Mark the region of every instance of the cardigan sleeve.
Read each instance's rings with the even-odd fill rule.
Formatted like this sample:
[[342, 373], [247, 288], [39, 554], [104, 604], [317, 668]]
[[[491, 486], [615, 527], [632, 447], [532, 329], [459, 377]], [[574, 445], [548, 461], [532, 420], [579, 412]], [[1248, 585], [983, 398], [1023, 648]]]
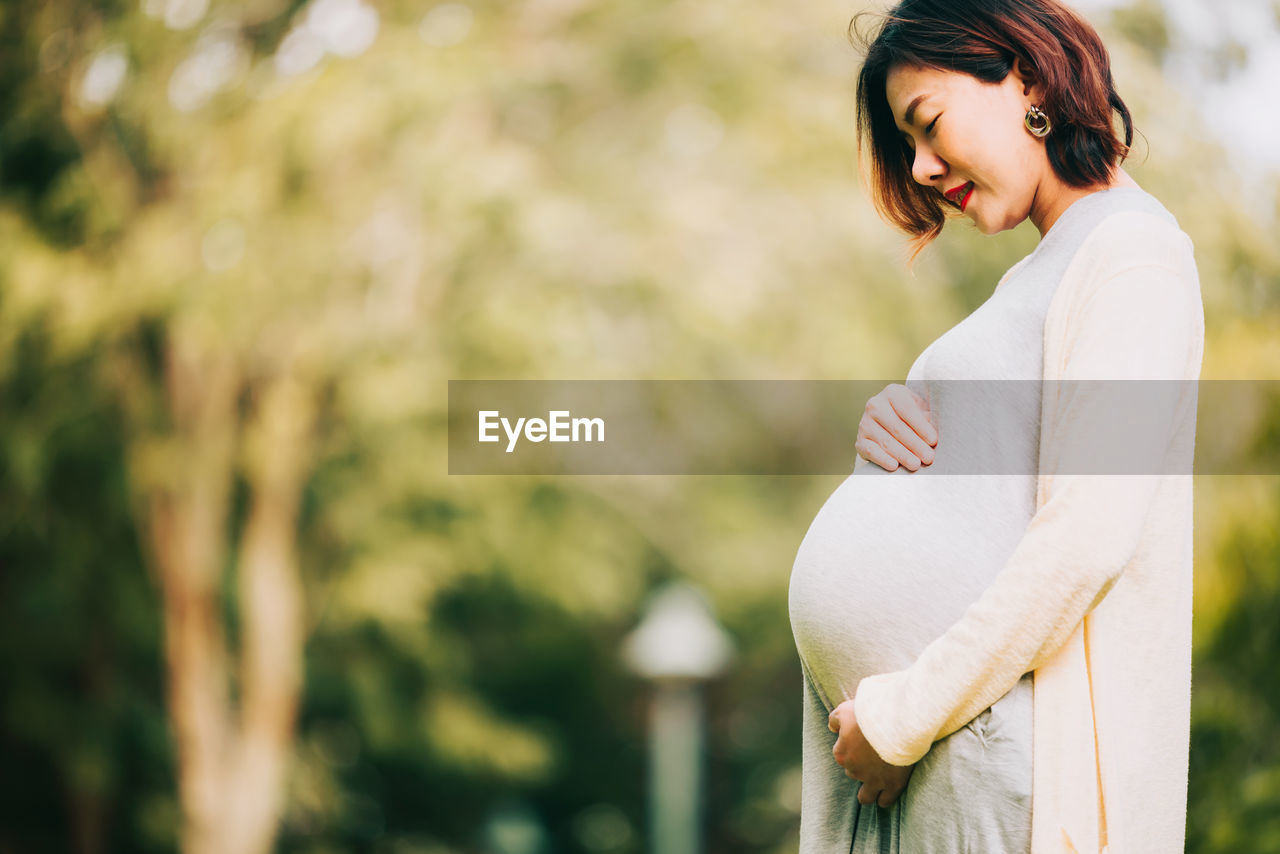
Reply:
[[[1020, 542], [991, 585], [949, 630], [930, 644], [912, 665], [899, 671], [862, 678], [854, 694], [855, 715], [869, 743], [887, 763], [909, 766], [922, 758], [934, 742], [958, 730], [1010, 690], [1020, 678], [1052, 657], [1085, 616], [1107, 595], [1134, 553], [1161, 475], [1090, 475], [1070, 471], [1045, 474], [1045, 438], [1105, 435], [1114, 422], [1114, 383], [1069, 383], [1080, 379], [1185, 379], [1199, 335], [1203, 336], [1203, 309], [1195, 271], [1172, 262], [1134, 264], [1108, 276], [1089, 292], [1066, 323], [1061, 385], [1045, 388], [1046, 403], [1042, 406], [1041, 501]], [[1143, 414], [1142, 427], [1158, 453], [1170, 447], [1186, 412], [1185, 404]]]

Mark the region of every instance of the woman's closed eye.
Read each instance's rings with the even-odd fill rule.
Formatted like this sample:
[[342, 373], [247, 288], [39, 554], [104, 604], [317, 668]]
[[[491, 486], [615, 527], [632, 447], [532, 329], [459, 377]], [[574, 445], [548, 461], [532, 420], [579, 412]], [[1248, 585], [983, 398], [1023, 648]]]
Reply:
[[[909, 153], [914, 154], [915, 147], [912, 138], [904, 132], [902, 136], [903, 142]], [[931, 135], [935, 126], [942, 115], [940, 114], [933, 119], [925, 129], [926, 136]]]

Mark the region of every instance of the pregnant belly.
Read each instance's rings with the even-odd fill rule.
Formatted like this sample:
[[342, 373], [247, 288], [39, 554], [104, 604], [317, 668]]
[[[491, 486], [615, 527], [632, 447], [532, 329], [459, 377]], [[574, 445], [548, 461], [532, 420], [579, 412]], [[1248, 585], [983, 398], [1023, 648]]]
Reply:
[[848, 477], [832, 494], [812, 522], [798, 550], [790, 579], [789, 611], [797, 649], [829, 707], [852, 697], [860, 680], [867, 675], [898, 670], [910, 665], [927, 645], [953, 625], [990, 584], [1014, 550], [1034, 512], [1035, 477], [1022, 475], [930, 476], [928, 470], [888, 472], [869, 465]]

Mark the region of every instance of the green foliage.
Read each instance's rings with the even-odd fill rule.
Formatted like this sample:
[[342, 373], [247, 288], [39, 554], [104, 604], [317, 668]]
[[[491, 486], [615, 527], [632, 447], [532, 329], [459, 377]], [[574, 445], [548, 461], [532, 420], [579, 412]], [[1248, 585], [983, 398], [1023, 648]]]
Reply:
[[163, 705], [161, 630], [157, 597], [143, 568], [129, 511], [121, 415], [89, 355], [67, 362], [51, 357], [47, 329], [33, 322], [16, 338], [0, 378], [0, 557], [0, 663], [5, 685], [0, 697], [0, 751], [7, 758], [0, 776], [0, 840], [16, 850], [66, 850], [71, 841], [64, 829], [73, 827], [113, 850], [168, 850], [172, 832], [151, 818], [172, 804], [174, 779]]

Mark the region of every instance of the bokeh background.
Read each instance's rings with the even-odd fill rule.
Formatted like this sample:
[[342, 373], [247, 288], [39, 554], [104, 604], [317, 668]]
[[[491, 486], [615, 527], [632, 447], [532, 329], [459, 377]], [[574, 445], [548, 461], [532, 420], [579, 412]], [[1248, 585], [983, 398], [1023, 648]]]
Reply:
[[[852, 106], [858, 55], [845, 34], [858, 2], [765, 3], [722, 0], [563, 0], [410, 2], [362, 0], [10, 0], [0, 17], [0, 852], [379, 852], [383, 854], [630, 854], [645, 851], [649, 684], [628, 669], [619, 651], [657, 586], [678, 578], [698, 585], [736, 649], [731, 666], [707, 684], [702, 838], [706, 852], [795, 852], [798, 827], [801, 677], [787, 616], [787, 579], [798, 542], [840, 477], [449, 477], [445, 441], [447, 379], [841, 379], [902, 376], [918, 351], [984, 301], [1001, 273], [1036, 245], [1031, 224], [990, 238], [958, 220], [908, 274], [906, 241], [877, 219], [858, 176]], [[1103, 34], [1140, 133], [1127, 170], [1171, 209], [1195, 242], [1207, 312], [1205, 378], [1275, 378], [1280, 361], [1280, 244], [1277, 240], [1279, 3], [1138, 0], [1078, 5]], [[1274, 477], [1197, 476], [1194, 712], [1187, 851], [1280, 852], [1280, 486]], [[1276, 459], [1280, 408], [1235, 434], [1240, 457]]]

